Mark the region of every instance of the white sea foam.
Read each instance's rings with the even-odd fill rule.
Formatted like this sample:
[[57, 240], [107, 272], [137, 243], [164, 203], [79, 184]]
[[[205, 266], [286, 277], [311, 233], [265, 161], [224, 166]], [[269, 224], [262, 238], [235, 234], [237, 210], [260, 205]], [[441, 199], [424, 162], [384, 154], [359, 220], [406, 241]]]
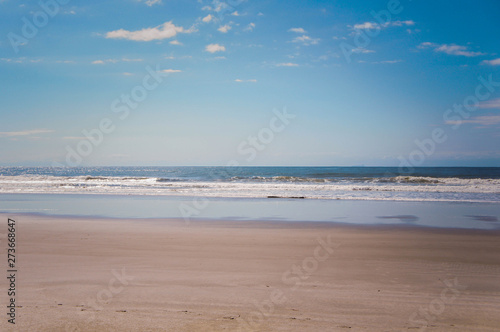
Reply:
[[292, 177], [274, 177], [232, 178], [228, 181], [201, 181], [147, 177], [76, 176], [72, 177], [35, 175], [23, 176], [0, 176], [0, 193], [47, 193], [60, 194], [65, 193], [94, 194], [187, 196], [263, 198], [270, 196], [285, 197], [303, 197], [313, 199], [393, 200], [416, 201], [496, 202], [500, 202], [500, 179], [477, 179], [421, 177], [403, 176], [380, 178], [363, 178], [343, 180], [312, 179]]

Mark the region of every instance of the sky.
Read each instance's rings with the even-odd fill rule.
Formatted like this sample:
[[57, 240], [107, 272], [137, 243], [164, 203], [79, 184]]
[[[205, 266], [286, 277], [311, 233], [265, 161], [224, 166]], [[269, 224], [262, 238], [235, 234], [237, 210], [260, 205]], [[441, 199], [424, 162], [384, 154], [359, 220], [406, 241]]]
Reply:
[[182, 166], [223, 165], [302, 166], [500, 166], [500, 19], [500, 2], [494, 0], [472, 1], [465, 0], [449, 1], [373, 0], [357, 1], [147, 0], [81, 1], [59, 0], [23, 1], [0, 0], [0, 166]]

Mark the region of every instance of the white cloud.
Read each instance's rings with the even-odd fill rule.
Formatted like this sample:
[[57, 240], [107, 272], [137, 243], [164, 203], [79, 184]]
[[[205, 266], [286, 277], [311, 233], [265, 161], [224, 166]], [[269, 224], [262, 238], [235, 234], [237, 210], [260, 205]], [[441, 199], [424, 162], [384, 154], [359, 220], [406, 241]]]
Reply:
[[318, 44], [320, 39], [318, 38], [314, 39], [306, 35], [302, 35], [304, 36], [300, 36], [293, 39], [292, 42], [299, 42], [304, 44], [305, 45], [314, 45]]
[[209, 14], [203, 18], [202, 21], [206, 23], [210, 22], [213, 18], [214, 17], [210, 14]]
[[140, 1], [145, 3], [148, 6], [152, 6], [156, 4], [161, 4], [162, 2], [162, 0], [140, 0]]
[[395, 21], [393, 22], [388, 26], [411, 26], [415, 25], [415, 22], [411, 20], [401, 21], [397, 20], [399, 21]]
[[255, 23], [251, 22], [253, 23], [248, 24], [248, 26], [243, 30], [246, 31], [253, 31], [253, 30], [255, 27], [256, 26]]
[[144, 60], [142, 59], [134, 59], [122, 58], [121, 60], [115, 59], [96, 60], [91, 62], [91, 64], [101, 65], [107, 63], [116, 63], [120, 61], [127, 62], [140, 62]]
[[354, 25], [353, 29], [379, 29], [380, 27], [380, 25], [376, 23], [368, 22], [364, 22], [366, 23], [358, 24]]
[[[212, 11], [219, 12], [223, 10], [225, 8], [230, 7], [225, 1], [217, 0], [211, 0], [212, 6], [210, 6], [208, 5], [203, 7], [202, 10], [207, 11]], [[199, 2], [202, 2], [202, 0], [199, 0]]]
[[355, 30], [366, 30], [379, 29], [396, 26], [397, 27], [407, 26], [411, 26], [415, 25], [415, 22], [411, 20], [401, 21], [397, 20], [399, 21], [392, 21], [381, 24], [374, 22], [366, 22], [359, 24], [355, 24], [352, 28]]
[[430, 47], [432, 47], [436, 46], [436, 44], [429, 42], [424, 42], [419, 45], [417, 47], [422, 49]]
[[484, 54], [480, 52], [477, 52], [467, 51], [467, 48], [465, 46], [455, 45], [448, 45], [444, 44], [436, 48], [435, 51], [439, 52], [443, 52], [447, 54], [453, 55], [457, 55], [469, 57], [478, 56]]
[[182, 72], [181, 70], [171, 69], [166, 69], [164, 70], [159, 71], [162, 73], [177, 73]]
[[227, 24], [223, 26], [220, 26], [218, 29], [218, 31], [219, 31], [223, 33], [227, 33], [231, 28], [231, 26]]
[[483, 55], [485, 53], [469, 51], [466, 46], [464, 46], [453, 44], [437, 44], [429, 42], [423, 42], [417, 47], [421, 49], [433, 48], [435, 52], [439, 52], [444, 53], [451, 55], [464, 56], [469, 57], [473, 57]]
[[0, 132], [0, 137], [10, 137], [25, 136], [29, 136], [39, 134], [51, 133], [55, 131], [54, 130], [40, 129], [35, 129], [33, 130], [28, 130], [13, 132]]
[[128, 72], [124, 72], [123, 75], [126, 76], [133, 76], [133, 74]]
[[235, 82], [241, 83], [248, 82], [256, 83], [258, 81], [255, 79], [251, 79], [245, 80], [239, 79], [235, 79]]
[[453, 125], [461, 124], [465, 123], [472, 124], [478, 124], [484, 126], [500, 124], [500, 115], [484, 115], [482, 116], [478, 116], [474, 118], [465, 120], [450, 120], [445, 122], [446, 124]]
[[478, 105], [479, 108], [490, 109], [500, 109], [500, 98], [496, 98], [498, 99], [495, 99], [483, 102]]
[[166, 56], [163, 58], [169, 60], [182, 59], [190, 59], [193, 57], [189, 55], [185, 55], [183, 56], [178, 57], [170, 56]]
[[[212, 9], [216, 12], [220, 12], [225, 9], [227, 9], [224, 11], [229, 11], [232, 7], [232, 5], [228, 4], [227, 0], [212, 0], [212, 5], [213, 5]], [[233, 4], [233, 6], [237, 6], [237, 4]], [[239, 1], [242, 2], [244, 1]]]
[[485, 60], [480, 63], [483, 64], [494, 66], [500, 65], [500, 58], [496, 58], [498, 59], [489, 60]]
[[352, 49], [352, 52], [355, 53], [361, 53], [366, 54], [371, 53], [375, 53], [375, 51], [373, 50], [371, 50], [363, 48], [357, 47], [359, 48]]
[[134, 31], [130, 31], [122, 29], [117, 30], [106, 33], [106, 38], [111, 39], [124, 39], [136, 41], [145, 41], [160, 40], [175, 37], [179, 33], [190, 33], [195, 32], [194, 28], [187, 29], [187, 30], [182, 27], [178, 27], [174, 25], [171, 21], [170, 21], [163, 24], [153, 28], [147, 28], [140, 30]]
[[280, 63], [275, 66], [281, 67], [283, 66], [286, 67], [295, 67], [299, 66], [298, 64], [289, 62], [290, 63]]
[[24, 58], [13, 58], [15, 59], [7, 58], [0, 58], [0, 60], [7, 62], [18, 63], [23, 63], [26, 58], [22, 57]]
[[[0, 58], [0, 61], [3, 61], [9, 63], [27, 63], [25, 62], [34, 63], [38, 63], [44, 61], [41, 59], [27, 59], [26, 57], [22, 57], [20, 58]], [[54, 61], [57, 62], [59, 61]], [[71, 62], [73, 62], [72, 60]]]
[[[103, 60], [96, 60], [90, 63], [93, 64], [97, 64], [99, 65], [107, 63], [116, 63], [120, 60], [112, 59], [107, 59]], [[122, 60], [125, 61], [132, 61], [134, 60], [124, 59]], [[141, 59], [140, 61], [142, 61]]]
[[177, 40], [173, 40], [173, 41], [168, 42], [173, 45], [184, 45], [182, 43]]
[[235, 11], [230, 15], [235, 16], [242, 16], [237, 12], [239, 11]]
[[302, 33], [303, 33], [303, 34], [307, 32], [302, 28], [292, 28], [288, 30], [289, 32]]
[[217, 44], [210, 44], [206, 46], [205, 50], [208, 52], [213, 53], [217, 52], [226, 51], [226, 48], [224, 46]]
[[402, 62], [402, 60], [388, 60], [384, 61], [372, 62], [375, 64], [393, 64]]

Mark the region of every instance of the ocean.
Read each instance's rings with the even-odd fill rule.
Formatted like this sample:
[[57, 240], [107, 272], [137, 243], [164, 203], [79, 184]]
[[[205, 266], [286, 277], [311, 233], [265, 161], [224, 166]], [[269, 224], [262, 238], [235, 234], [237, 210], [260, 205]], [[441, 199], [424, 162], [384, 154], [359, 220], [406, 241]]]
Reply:
[[0, 167], [0, 193], [34, 193], [139, 195], [244, 198], [285, 198], [298, 197], [308, 199], [383, 200], [392, 201], [436, 201], [459, 202], [500, 202], [500, 167], [488, 168], [464, 167], [428, 167], [416, 168], [412, 174], [401, 173], [397, 167], [90, 167], [68, 168], [36, 167]]
[[193, 221], [214, 220], [254, 220], [284, 222], [330, 222], [354, 224], [399, 224], [451, 228], [500, 229], [500, 168], [442, 167], [416, 168], [412, 174], [401, 173], [397, 167], [90, 167], [68, 168], [32, 167], [0, 167], [0, 212], [12, 214], [31, 214], [151, 219], [181, 218], [188, 224]]

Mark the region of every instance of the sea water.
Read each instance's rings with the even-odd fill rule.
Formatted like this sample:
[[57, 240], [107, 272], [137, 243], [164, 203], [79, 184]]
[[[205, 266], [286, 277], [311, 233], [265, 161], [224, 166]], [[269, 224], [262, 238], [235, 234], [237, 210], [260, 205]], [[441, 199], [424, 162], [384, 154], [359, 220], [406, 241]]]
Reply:
[[326, 221], [356, 223], [405, 223], [430, 226], [478, 228], [497, 228], [500, 206], [500, 168], [438, 167], [417, 168], [410, 174], [401, 172], [397, 167], [82, 167], [76, 168], [0, 167], [0, 212], [84, 215], [96, 215], [112, 217], [151, 218], [224, 219], [258, 219], [300, 221]]

